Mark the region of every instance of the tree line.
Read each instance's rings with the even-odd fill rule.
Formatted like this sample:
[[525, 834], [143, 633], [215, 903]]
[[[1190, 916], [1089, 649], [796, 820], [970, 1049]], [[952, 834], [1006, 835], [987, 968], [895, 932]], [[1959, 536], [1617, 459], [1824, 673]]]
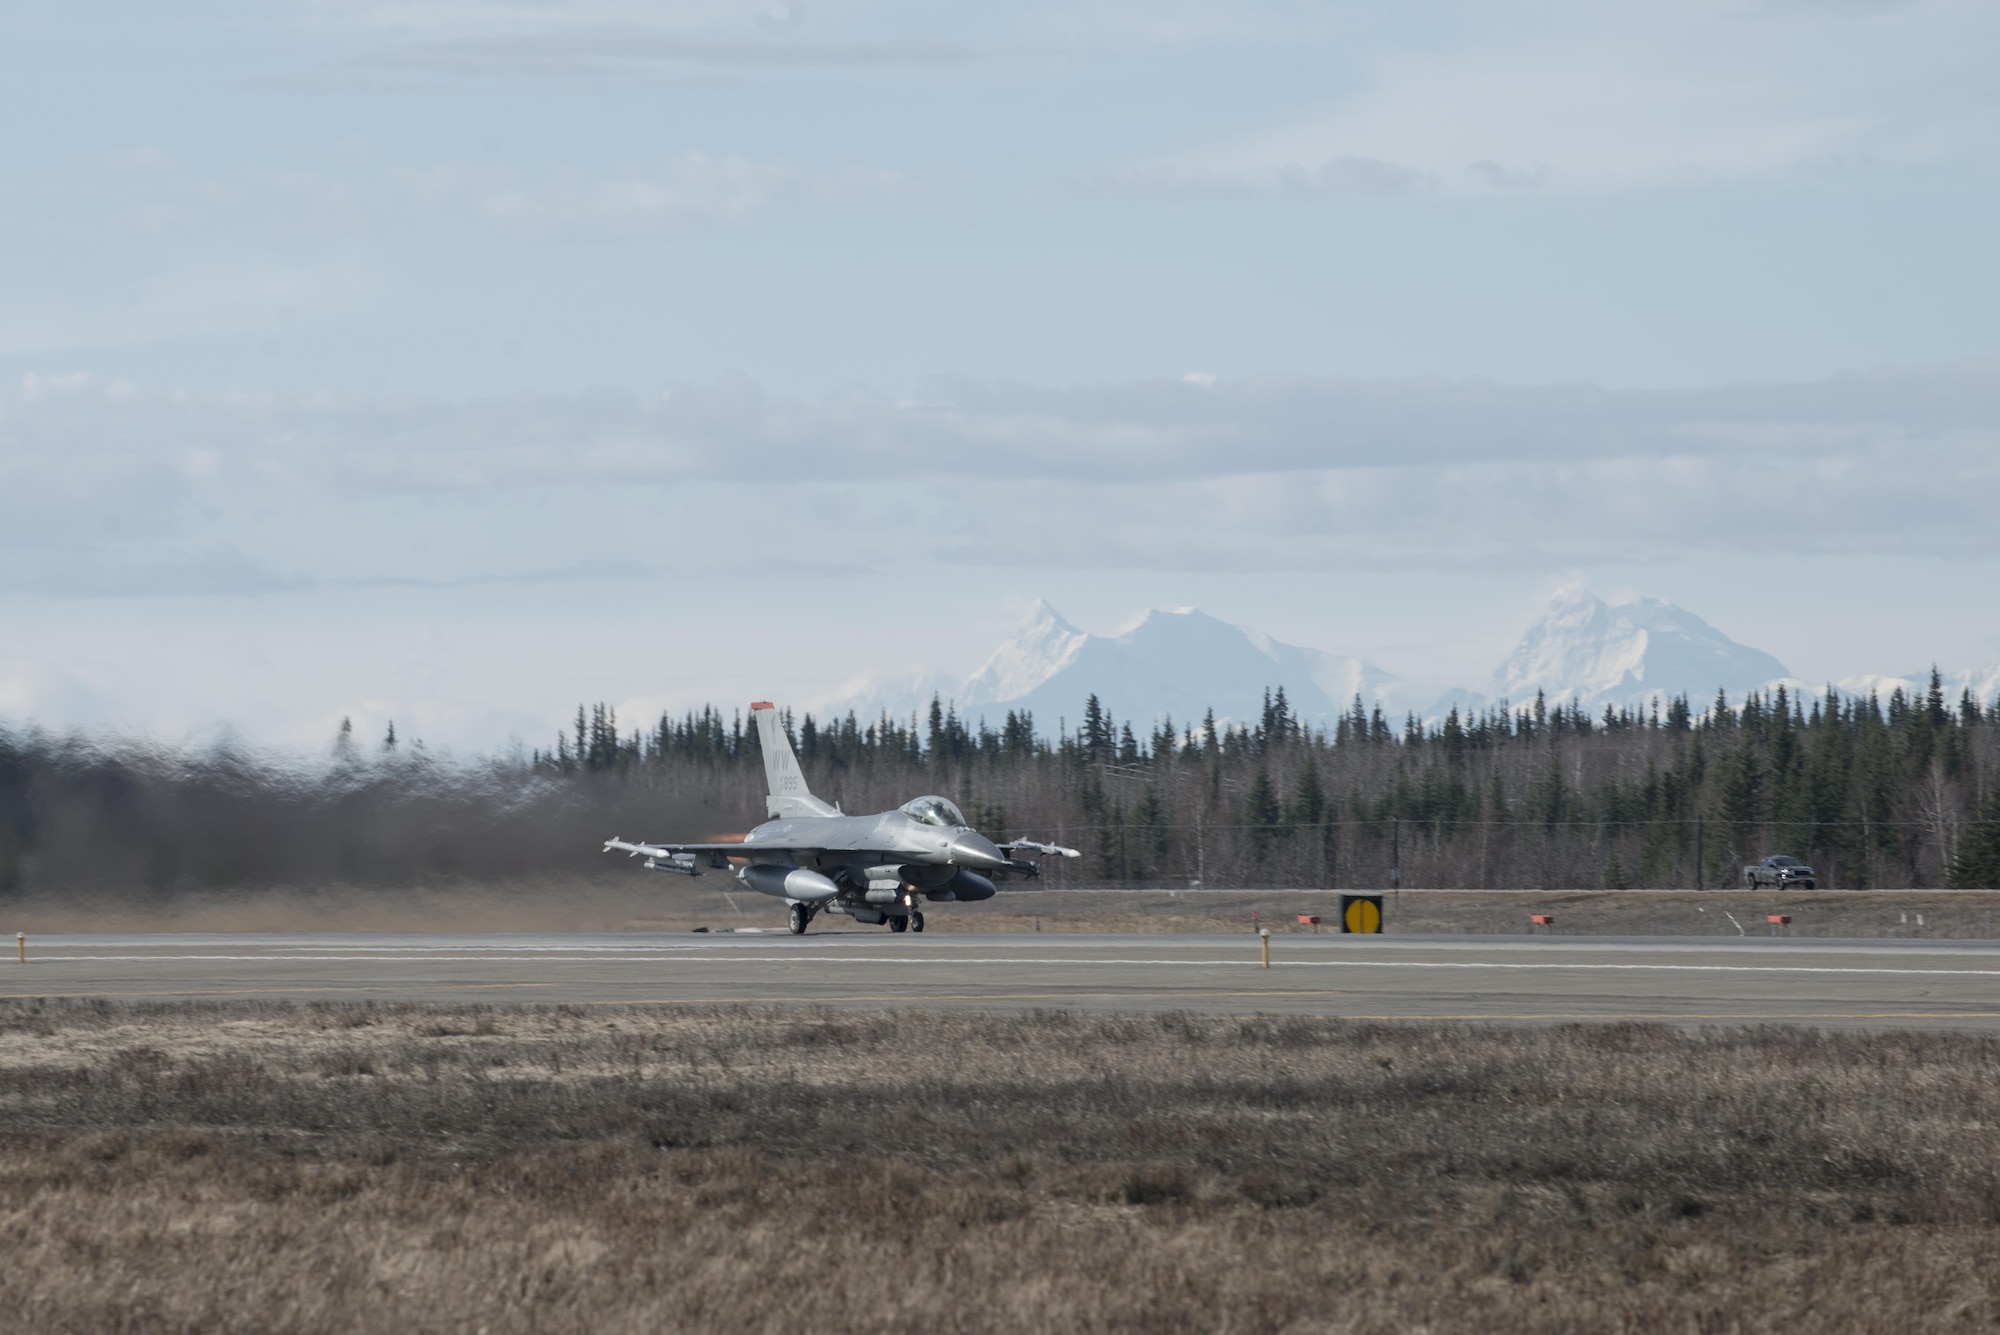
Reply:
[[[851, 812], [881, 811], [926, 791], [951, 796], [989, 836], [1046, 838], [1082, 849], [1082, 861], [1049, 863], [1051, 885], [1546, 888], [1731, 886], [1746, 863], [1779, 851], [1812, 862], [1825, 886], [2000, 886], [2000, 784], [1995, 784], [2000, 701], [1948, 700], [1934, 670], [1928, 691], [1878, 697], [1763, 695], [1590, 711], [1545, 699], [1394, 722], [1359, 700], [1328, 728], [1299, 719], [1280, 687], [1253, 721], [1119, 721], [1092, 695], [1076, 727], [1047, 732], [1024, 710], [968, 720], [941, 698], [913, 717], [781, 715], [813, 790]], [[0, 893], [95, 885], [163, 893], [199, 886], [569, 874], [610, 869], [596, 848], [607, 835], [689, 840], [746, 829], [762, 816], [763, 771], [756, 733], [741, 711], [691, 710], [627, 730], [604, 703], [584, 706], [550, 748], [456, 764], [397, 743], [393, 729], [373, 747], [342, 731], [326, 764], [284, 762], [225, 748], [197, 755], [0, 730]]]
[[[1926, 691], [1876, 696], [1761, 694], [1588, 711], [1573, 703], [1533, 702], [1393, 721], [1359, 699], [1328, 728], [1297, 718], [1281, 688], [1266, 693], [1261, 718], [1228, 723], [1115, 720], [1095, 695], [1085, 701], [1078, 726], [1049, 735], [1023, 710], [968, 722], [940, 698], [922, 719], [782, 716], [813, 789], [851, 811], [880, 810], [925, 789], [955, 797], [977, 826], [999, 838], [1025, 834], [1075, 844], [1088, 855], [1082, 865], [1054, 869], [1081, 884], [1528, 887], [1721, 887], [1738, 883], [1743, 865], [1782, 851], [1812, 862], [1825, 884], [1849, 887], [2000, 886], [2000, 785], [1994, 784], [2000, 701], [1948, 700], [1935, 668]], [[536, 771], [575, 779], [656, 782], [687, 796], [733, 783], [742, 810], [757, 811], [762, 775], [754, 729], [713, 709], [666, 717], [623, 736], [610, 708], [578, 710], [575, 736], [530, 757]]]

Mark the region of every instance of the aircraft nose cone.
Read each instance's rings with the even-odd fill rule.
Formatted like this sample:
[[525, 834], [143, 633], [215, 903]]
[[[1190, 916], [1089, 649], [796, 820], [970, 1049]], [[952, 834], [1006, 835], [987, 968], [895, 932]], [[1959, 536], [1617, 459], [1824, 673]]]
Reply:
[[1007, 860], [990, 840], [975, 832], [968, 831], [954, 838], [948, 848], [950, 862], [960, 867], [974, 869], [994, 869], [1008, 865]]

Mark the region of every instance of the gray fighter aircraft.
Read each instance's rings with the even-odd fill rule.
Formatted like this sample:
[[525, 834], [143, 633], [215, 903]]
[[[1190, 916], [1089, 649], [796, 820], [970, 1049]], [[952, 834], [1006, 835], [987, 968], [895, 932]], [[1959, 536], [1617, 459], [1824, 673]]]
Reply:
[[787, 900], [790, 933], [802, 935], [818, 912], [841, 912], [864, 924], [887, 924], [893, 932], [924, 930], [919, 898], [932, 902], [981, 901], [997, 893], [992, 875], [1038, 876], [1039, 866], [1021, 853], [1078, 858], [1078, 850], [1027, 840], [996, 844], [971, 828], [958, 808], [943, 796], [920, 796], [895, 811], [852, 817], [810, 794], [775, 707], [767, 701], [751, 704], [768, 779], [767, 819], [738, 842], [682, 843], [629, 842], [614, 836], [602, 848], [644, 858], [648, 869], [699, 877], [703, 860], [717, 870], [736, 863], [734, 874], [750, 889]]

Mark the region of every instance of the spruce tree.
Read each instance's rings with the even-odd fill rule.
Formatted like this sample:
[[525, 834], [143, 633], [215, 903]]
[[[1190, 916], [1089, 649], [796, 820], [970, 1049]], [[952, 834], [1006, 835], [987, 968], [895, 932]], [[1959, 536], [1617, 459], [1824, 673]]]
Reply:
[[1259, 765], [1245, 799], [1245, 822], [1249, 829], [1253, 859], [1260, 864], [1265, 861], [1284, 833], [1284, 812], [1277, 792], [1266, 769]]
[[1455, 761], [1462, 761], [1468, 742], [1466, 731], [1461, 722], [1457, 706], [1453, 705], [1449, 711], [1442, 727], [1440, 735], [1447, 757]]
[[1327, 818], [1327, 801], [1317, 764], [1309, 755], [1299, 777], [1290, 807], [1289, 822], [1300, 827], [1317, 827]]
[[1090, 753], [1090, 760], [1101, 762], [1114, 751], [1114, 744], [1111, 719], [1097, 695], [1093, 693], [1088, 696], [1085, 706], [1081, 740]]
[[1150, 872], [1156, 876], [1164, 872], [1168, 856], [1169, 813], [1156, 784], [1148, 783], [1132, 813], [1135, 840], [1131, 853], [1131, 877], [1141, 880]]
[[1996, 786], [1993, 793], [1974, 821], [1968, 822], [1959, 839], [1948, 875], [1948, 884], [1955, 889], [2000, 889], [2000, 786]]
[[1309, 752], [1292, 796], [1288, 818], [1291, 825], [1306, 832], [1309, 847], [1318, 858], [1318, 865], [1312, 869], [1319, 880], [1324, 878], [1326, 869], [1332, 862], [1332, 827], [1329, 821], [1329, 804], [1316, 761]]

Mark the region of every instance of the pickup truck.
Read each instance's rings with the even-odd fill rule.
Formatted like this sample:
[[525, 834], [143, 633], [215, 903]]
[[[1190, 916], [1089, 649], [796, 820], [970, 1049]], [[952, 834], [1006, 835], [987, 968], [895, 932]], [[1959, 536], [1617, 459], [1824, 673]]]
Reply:
[[1755, 889], [1761, 887], [1815, 889], [1817, 877], [1812, 867], [1784, 854], [1765, 857], [1760, 863], [1744, 867], [1745, 880], [1748, 888]]

